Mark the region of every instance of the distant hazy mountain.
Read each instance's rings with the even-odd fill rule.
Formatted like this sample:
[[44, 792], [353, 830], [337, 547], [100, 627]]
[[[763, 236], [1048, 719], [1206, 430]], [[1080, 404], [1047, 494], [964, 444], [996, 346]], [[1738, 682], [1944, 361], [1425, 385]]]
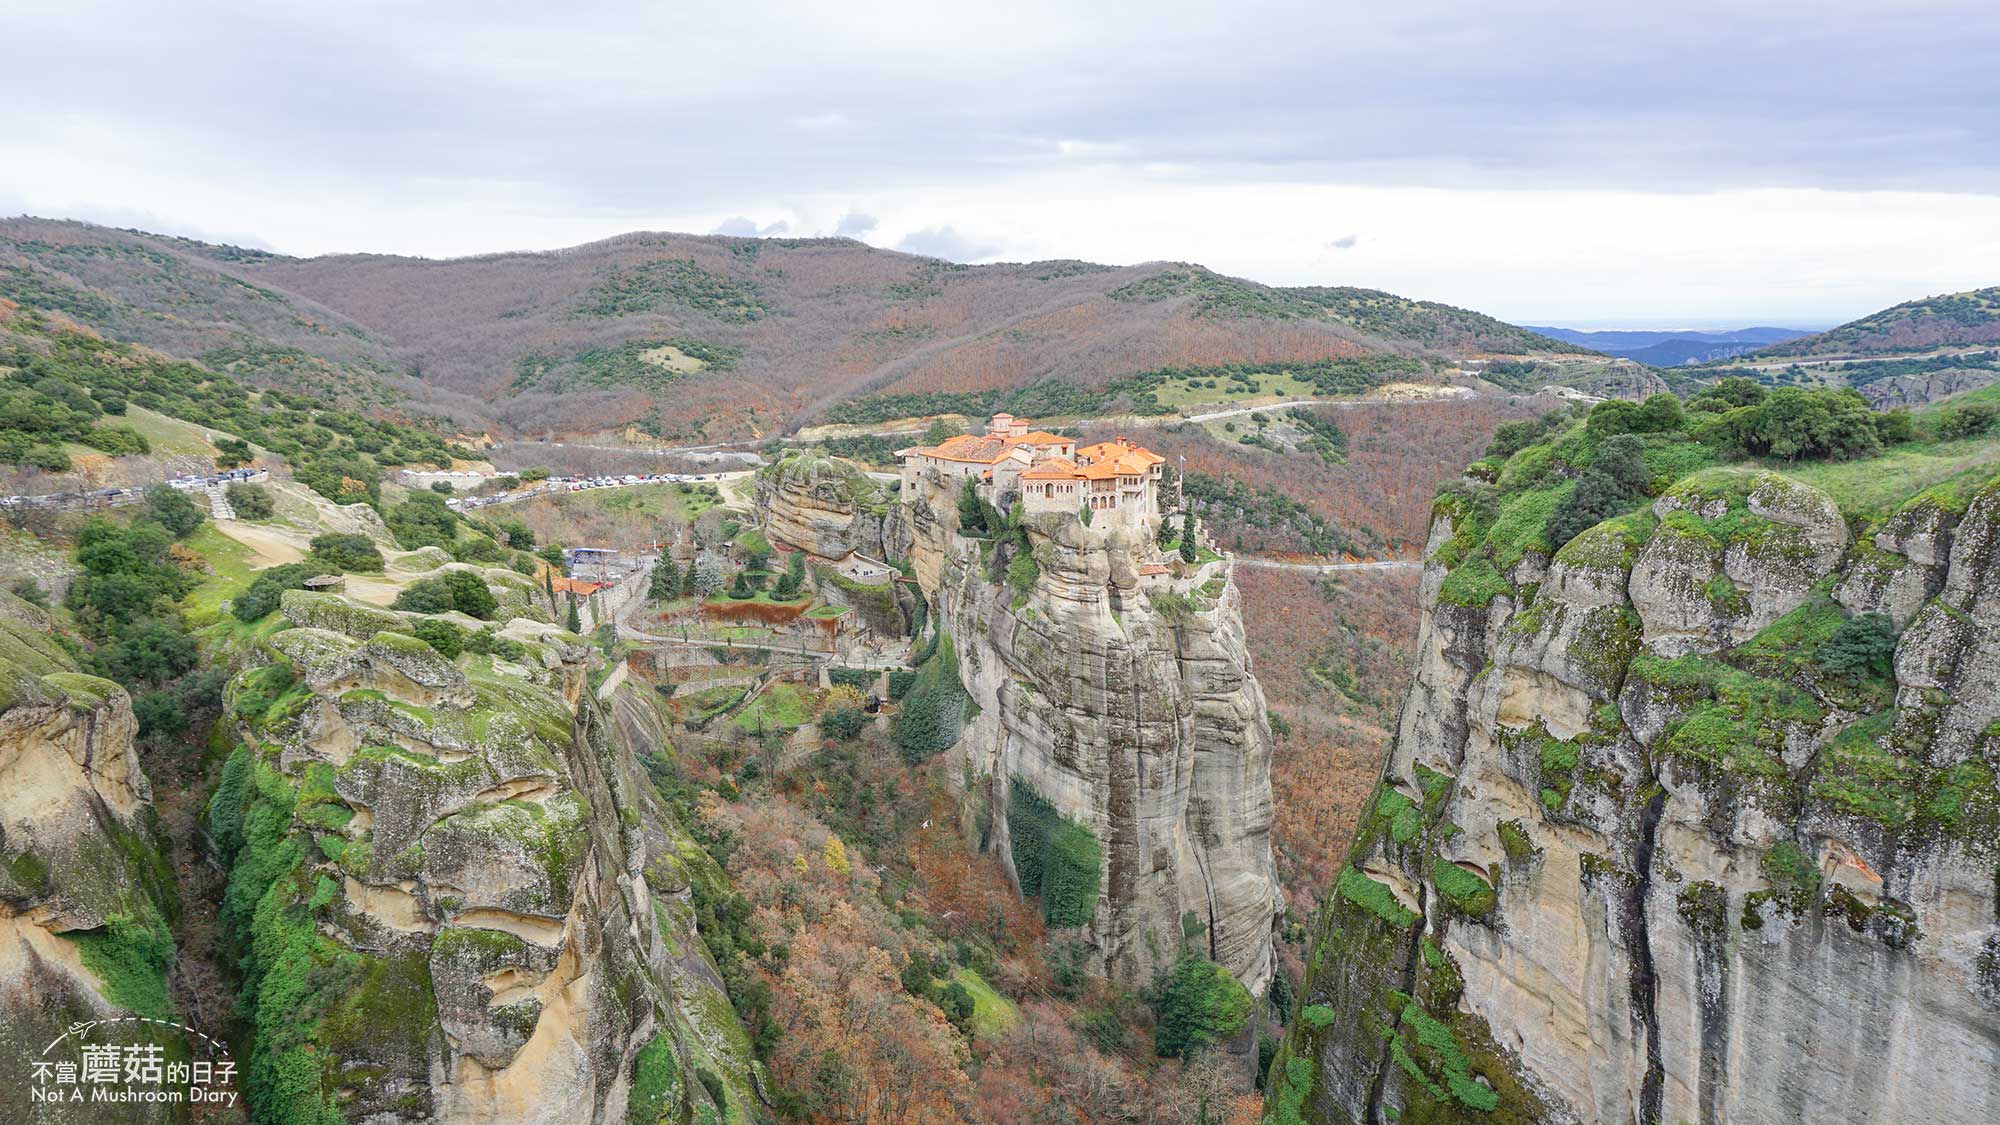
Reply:
[[1680, 330], [1645, 331], [1637, 330], [1586, 331], [1556, 327], [1532, 326], [1529, 330], [1569, 343], [1655, 366], [1673, 366], [1727, 359], [1812, 334], [1808, 330], [1763, 326], [1718, 331]]

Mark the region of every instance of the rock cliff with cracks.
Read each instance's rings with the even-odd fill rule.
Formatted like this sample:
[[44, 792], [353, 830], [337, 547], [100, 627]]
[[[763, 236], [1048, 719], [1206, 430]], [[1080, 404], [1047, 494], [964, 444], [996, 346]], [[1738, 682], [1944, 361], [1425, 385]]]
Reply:
[[[1584, 532], [1551, 554], [1540, 534], [1566, 491], [1561, 452], [1541, 445], [1439, 497], [1427, 554], [1418, 663], [1395, 743], [1337, 886], [1313, 927], [1300, 1015], [1271, 1071], [1269, 1114], [1274, 1121], [1981, 1122], [2000, 1119], [2000, 849], [2000, 479], [1988, 465], [1881, 500], [1897, 469], [1846, 466], [1847, 510], [1830, 493], [1779, 472], [1711, 468], [1683, 475], [1644, 507]], [[1646, 454], [1657, 475], [1699, 451], [1661, 436]]]
[[[227, 697], [239, 742], [208, 811], [209, 825], [231, 870], [221, 920], [242, 953], [245, 1009], [254, 1031], [245, 1080], [259, 1113], [271, 1121], [712, 1121], [754, 1119], [759, 1079], [747, 1040], [695, 930], [695, 886], [725, 878], [679, 827], [638, 764], [638, 753], [667, 750], [650, 694], [622, 690], [602, 705], [589, 690], [593, 651], [573, 634], [518, 618], [477, 651], [448, 658], [409, 632], [422, 618], [359, 605], [335, 595], [290, 591], [275, 630], [262, 629], [260, 664], [235, 677]], [[690, 1081], [701, 1070], [722, 1081]]]
[[[75, 1023], [97, 1020], [176, 1019], [169, 983], [175, 952], [168, 924], [178, 905], [173, 876], [160, 839], [149, 786], [133, 743], [137, 728], [128, 694], [112, 682], [78, 672], [72, 658], [53, 641], [46, 616], [10, 594], [0, 593], [0, 1077], [23, 1120], [60, 1119], [68, 1110], [32, 1104], [30, 1091], [54, 1086], [32, 1072], [36, 1061], [76, 1063], [79, 1049], [43, 1053]], [[179, 1032], [136, 1025], [94, 1033], [91, 1041], [186, 1048]], [[172, 1107], [130, 1106], [128, 1120], [171, 1120]]]
[[829, 559], [839, 559], [855, 552], [879, 560], [905, 555], [908, 538], [889, 485], [876, 480], [851, 463], [817, 452], [793, 453], [757, 472], [754, 504], [759, 523], [771, 541]]
[[953, 483], [924, 476], [904, 506], [914, 538], [910, 558], [935, 612], [942, 645], [966, 697], [954, 752], [963, 765], [983, 844], [1010, 863], [1025, 892], [1039, 893], [1052, 925], [1082, 937], [1096, 969], [1125, 983], [1144, 983], [1186, 945], [1214, 959], [1254, 989], [1261, 989], [1271, 974], [1273, 922], [1283, 907], [1271, 854], [1271, 742], [1263, 696], [1250, 667], [1235, 588], [1226, 559], [1142, 575], [1141, 566], [1158, 555], [1146, 528], [1088, 527], [1072, 513], [1034, 515], [989, 539], [959, 535]]

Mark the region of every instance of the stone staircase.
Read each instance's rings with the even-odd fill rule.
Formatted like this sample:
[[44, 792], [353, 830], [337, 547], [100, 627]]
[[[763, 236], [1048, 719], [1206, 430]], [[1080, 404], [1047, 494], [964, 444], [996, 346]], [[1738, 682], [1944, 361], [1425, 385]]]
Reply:
[[224, 484], [213, 483], [206, 486], [204, 490], [208, 497], [213, 518], [218, 521], [232, 520], [236, 518], [233, 508], [228, 502]]

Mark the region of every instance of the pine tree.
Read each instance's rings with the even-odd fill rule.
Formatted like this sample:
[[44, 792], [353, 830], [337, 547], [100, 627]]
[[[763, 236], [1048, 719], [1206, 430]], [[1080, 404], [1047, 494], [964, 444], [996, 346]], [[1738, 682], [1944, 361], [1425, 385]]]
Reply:
[[677, 596], [681, 587], [681, 577], [679, 569], [670, 554], [663, 552], [653, 570], [648, 591], [648, 600], [656, 603], [670, 601]]
[[573, 592], [569, 595], [566, 623], [566, 627], [570, 632], [580, 635], [582, 634], [582, 625], [577, 598]]
[[545, 592], [551, 615], [558, 611], [558, 606], [553, 585], [553, 577], [554, 571], [553, 567], [544, 567]]
[[1191, 509], [1184, 511], [1179, 550], [1179, 555], [1184, 562], [1193, 563], [1197, 558], [1195, 521]]

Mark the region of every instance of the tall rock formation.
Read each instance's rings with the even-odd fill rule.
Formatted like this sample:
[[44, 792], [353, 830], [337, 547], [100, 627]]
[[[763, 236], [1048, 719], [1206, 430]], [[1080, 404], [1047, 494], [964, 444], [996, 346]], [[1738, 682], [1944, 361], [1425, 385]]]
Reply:
[[724, 878], [663, 805], [636, 760], [664, 736], [649, 693], [620, 691], [605, 710], [589, 689], [593, 650], [573, 634], [521, 617], [476, 651], [449, 658], [410, 633], [423, 618], [294, 590], [284, 595], [282, 627], [262, 640], [261, 665], [237, 675], [227, 696], [239, 742], [209, 809], [209, 825], [232, 869], [221, 918], [244, 952], [245, 1004], [255, 1028], [247, 1084], [268, 1120], [587, 1122], [722, 1119], [706, 1083], [687, 1080], [705, 1069], [744, 1116], [759, 1082], [747, 1041], [694, 928], [693, 888]]
[[1143, 983], [1187, 946], [1209, 956], [1257, 991], [1271, 974], [1273, 922], [1283, 907], [1271, 853], [1271, 743], [1264, 700], [1246, 652], [1237, 591], [1226, 560], [1140, 570], [1156, 553], [1147, 528], [1085, 525], [1072, 513], [1031, 515], [1018, 530], [987, 539], [959, 535], [955, 483], [926, 474], [905, 502], [915, 572], [935, 609], [941, 641], [968, 702], [954, 752], [965, 766], [985, 845], [1009, 862], [1026, 892], [1039, 893], [1053, 926], [1075, 927], [1097, 970], [1126, 983]]
[[[1418, 666], [1395, 744], [1342, 876], [1314, 926], [1302, 1010], [1272, 1071], [1269, 1115], [1276, 1121], [1965, 1122], [2000, 1120], [2000, 790], [2000, 476], [1961, 477], [1881, 505], [1888, 464], [1847, 513], [1829, 493], [1778, 473], [1710, 468], [1684, 477], [1645, 508], [1585, 532], [1551, 555], [1538, 540], [1575, 441], [1525, 450], [1497, 471], [1498, 487], [1465, 481], [1439, 497], [1427, 555]], [[1659, 441], [1662, 465], [1699, 449]]]
[[875, 480], [852, 463], [817, 452], [795, 452], [757, 472], [754, 504], [758, 521], [771, 541], [829, 559], [839, 559], [856, 552], [881, 561], [907, 552], [907, 537], [890, 484]]
[[[71, 657], [54, 642], [47, 617], [10, 594], [0, 593], [0, 1080], [18, 1120], [82, 1120], [65, 1107], [35, 1104], [30, 1091], [58, 1092], [50, 1081], [33, 1073], [36, 1062], [78, 1062], [76, 1047], [48, 1054], [51, 1042], [84, 1021], [175, 1020], [168, 981], [175, 950], [168, 923], [178, 907], [172, 874], [159, 839], [150, 789], [133, 744], [137, 728], [128, 695], [113, 682], [78, 672]], [[91, 1041], [185, 1048], [185, 1038], [174, 1028], [135, 1024], [91, 1035]], [[171, 1120], [171, 1106], [120, 1106], [121, 1120]]]

